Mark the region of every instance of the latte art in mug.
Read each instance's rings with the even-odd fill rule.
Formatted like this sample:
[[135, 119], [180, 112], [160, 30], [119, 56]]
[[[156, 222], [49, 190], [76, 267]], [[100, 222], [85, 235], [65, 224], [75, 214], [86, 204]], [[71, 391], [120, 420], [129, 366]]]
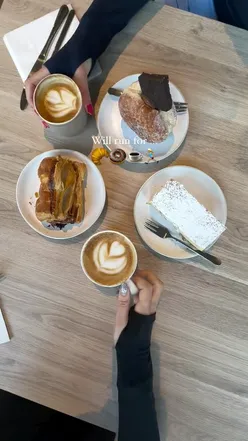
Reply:
[[95, 283], [106, 286], [115, 286], [125, 281], [130, 278], [136, 269], [137, 259], [135, 248], [129, 240], [120, 233], [107, 231], [97, 234], [90, 239], [86, 245], [82, 255], [84, 269], [87, 274]]
[[34, 97], [36, 109], [41, 118], [49, 123], [55, 124], [66, 123], [70, 121], [79, 113], [82, 103], [81, 95], [78, 87], [74, 81], [70, 78], [60, 74], [54, 74], [43, 79], [38, 85], [34, 93]]
[[53, 120], [57, 121], [76, 113], [77, 111], [77, 96], [70, 90], [64, 86], [58, 87], [54, 87], [47, 91], [44, 97], [44, 106], [47, 112]]
[[96, 267], [99, 271], [105, 274], [109, 274], [114, 275], [119, 273], [124, 270], [127, 264], [127, 253], [124, 245], [117, 240], [111, 243], [106, 242], [108, 241], [103, 240], [103, 241], [97, 244], [93, 252], [93, 260]]

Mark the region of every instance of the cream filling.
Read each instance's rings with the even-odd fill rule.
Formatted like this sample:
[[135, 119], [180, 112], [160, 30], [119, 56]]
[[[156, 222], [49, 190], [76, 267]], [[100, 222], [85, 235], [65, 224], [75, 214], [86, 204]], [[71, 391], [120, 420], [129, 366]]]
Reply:
[[173, 103], [173, 108], [168, 111], [160, 111], [160, 115], [163, 120], [168, 131], [168, 133], [171, 133], [177, 122], [177, 115], [176, 110], [174, 105]]

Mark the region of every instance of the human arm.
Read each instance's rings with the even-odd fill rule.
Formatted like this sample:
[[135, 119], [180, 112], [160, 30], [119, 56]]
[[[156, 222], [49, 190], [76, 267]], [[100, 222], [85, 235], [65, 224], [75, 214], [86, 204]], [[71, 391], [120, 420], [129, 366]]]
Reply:
[[151, 273], [146, 271], [139, 271], [133, 280], [139, 289], [139, 295], [135, 300], [135, 304], [129, 311], [129, 291], [126, 296], [119, 294], [115, 333], [118, 371], [117, 383], [119, 398], [119, 441], [135, 441], [139, 440], [146, 441], [159, 441], [159, 435], [153, 390], [153, 374], [150, 350], [151, 336], [156, 310], [163, 287], [162, 282], [155, 276]]
[[217, 15], [219, 20], [225, 23], [248, 30], [248, 5], [247, 0], [214, 0], [215, 7]]
[[35, 88], [39, 81], [50, 73], [61, 73], [72, 77], [79, 87], [81, 91], [84, 104], [87, 112], [92, 114], [93, 110], [88, 85], [88, 75], [96, 59], [104, 52], [114, 35], [122, 30], [139, 9], [146, 4], [148, 0], [94, 0], [90, 7], [83, 16], [77, 29], [70, 40], [67, 43], [57, 54], [50, 58], [40, 70], [25, 81], [26, 94], [28, 102], [32, 107], [33, 93]]
[[68, 42], [55, 56], [48, 60], [45, 64], [50, 73], [63, 73], [72, 77], [81, 63], [90, 58], [93, 64], [105, 50], [114, 36], [124, 28], [132, 17], [138, 12], [140, 8], [146, 4], [148, 0], [94, 0], [90, 7], [83, 16], [77, 29], [73, 36]]

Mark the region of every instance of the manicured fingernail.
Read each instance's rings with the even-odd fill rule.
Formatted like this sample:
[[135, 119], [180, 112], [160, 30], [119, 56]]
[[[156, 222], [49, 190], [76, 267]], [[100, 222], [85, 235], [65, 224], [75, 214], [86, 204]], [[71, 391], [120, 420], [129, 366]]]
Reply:
[[122, 296], [126, 296], [128, 293], [128, 285], [125, 283], [123, 283], [120, 288], [120, 291], [119, 291]]
[[87, 113], [92, 116], [94, 113], [94, 109], [92, 104], [88, 104], [87, 107]]
[[43, 121], [41, 121], [44, 127], [45, 128], [49, 128], [49, 126], [46, 122], [42, 120]]

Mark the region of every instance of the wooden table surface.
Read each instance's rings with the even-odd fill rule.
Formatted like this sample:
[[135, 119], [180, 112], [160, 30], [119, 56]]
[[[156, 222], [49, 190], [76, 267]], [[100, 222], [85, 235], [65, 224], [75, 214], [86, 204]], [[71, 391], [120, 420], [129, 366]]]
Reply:
[[[216, 180], [224, 191], [228, 205], [228, 229], [215, 246], [214, 251], [223, 261], [223, 265], [216, 270], [196, 260], [190, 265], [160, 259], [145, 248], [135, 230], [132, 211], [136, 193], [150, 173], [135, 173], [113, 166], [106, 160], [101, 168], [108, 194], [108, 206], [94, 230], [112, 228], [129, 235], [137, 248], [140, 267], [152, 269], [165, 281], [165, 291], [160, 304], [153, 336], [154, 381], [162, 439], [172, 441], [247, 441], [248, 425], [248, 229], [248, 141], [248, 32], [154, 3], [149, 3], [111, 44], [102, 58], [104, 76], [98, 81], [97, 108], [107, 88], [125, 75], [143, 71], [167, 73], [183, 92], [190, 105], [190, 128], [184, 147], [175, 164], [191, 165], [204, 171]], [[11, 342], [0, 347], [0, 388], [114, 430], [117, 424], [114, 354], [112, 348], [112, 330], [115, 313], [115, 299], [97, 290], [85, 277], [79, 265], [80, 250], [89, 233], [73, 240], [62, 242], [47, 240], [32, 231], [19, 214], [15, 200], [16, 181], [23, 167], [38, 154], [51, 148], [44, 139], [41, 125], [31, 111], [21, 112], [19, 108], [21, 81], [2, 41], [0, 45], [0, 257], [0, 272], [6, 273], [6, 279], [0, 283], [0, 300], [12, 338]], [[1, 9], [0, 30], [1, 35], [58, 7], [60, 1], [5, 0]], [[74, 4], [79, 16], [86, 10], [90, 1], [77, 0]]]

